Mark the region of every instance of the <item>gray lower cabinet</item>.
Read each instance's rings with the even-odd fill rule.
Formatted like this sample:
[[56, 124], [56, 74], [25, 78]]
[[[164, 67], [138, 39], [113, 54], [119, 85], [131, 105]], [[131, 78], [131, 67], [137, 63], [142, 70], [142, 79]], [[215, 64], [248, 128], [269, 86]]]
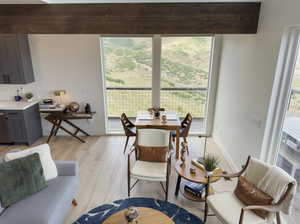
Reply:
[[28, 38], [28, 35], [22, 34], [1, 34], [0, 37], [0, 84], [24, 84], [34, 82], [34, 75], [33, 70], [30, 50]]
[[19, 110], [13, 111], [9, 110], [5, 111], [0, 111], [0, 125], [2, 124], [0, 132], [0, 143], [7, 143], [22, 144], [24, 143], [30, 145], [34, 143], [38, 139], [42, 136], [42, 132], [41, 121], [38, 104], [36, 104], [24, 110]]

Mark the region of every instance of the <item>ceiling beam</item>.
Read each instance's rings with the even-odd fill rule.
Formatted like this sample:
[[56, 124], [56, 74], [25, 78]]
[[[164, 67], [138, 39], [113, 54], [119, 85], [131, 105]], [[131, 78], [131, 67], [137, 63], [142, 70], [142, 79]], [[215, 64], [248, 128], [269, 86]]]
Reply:
[[133, 3], [77, 4], [40, 4], [0, 5], [0, 33], [52, 34], [253, 34], [257, 32], [260, 7], [260, 2], [252, 2], [246, 3], [241, 3]]

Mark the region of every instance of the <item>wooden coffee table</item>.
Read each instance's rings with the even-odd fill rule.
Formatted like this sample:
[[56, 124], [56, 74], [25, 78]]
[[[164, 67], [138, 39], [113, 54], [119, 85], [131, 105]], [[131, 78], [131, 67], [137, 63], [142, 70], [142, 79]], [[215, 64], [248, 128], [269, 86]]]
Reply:
[[[181, 180], [182, 178], [188, 181], [189, 181], [200, 184], [207, 184], [208, 182], [208, 177], [207, 179], [205, 170], [195, 166], [191, 165], [191, 161], [188, 157], [185, 162], [185, 166], [179, 166], [182, 162], [178, 160], [176, 163], [176, 171], [178, 175], [178, 177], [175, 192], [175, 196], [178, 196], [179, 191], [181, 192], [184, 197], [190, 200], [202, 202], [205, 202], [205, 197], [199, 198], [192, 195], [184, 191], [183, 186], [181, 186]], [[214, 194], [214, 191], [210, 184], [209, 187], [205, 189], [205, 195], [209, 195]], [[210, 179], [210, 183], [214, 183], [220, 179], [220, 177], [211, 177]], [[221, 174], [224, 172], [220, 169], [216, 169], [213, 173], [214, 174]], [[192, 167], [196, 169], [196, 173], [191, 175], [190, 171], [190, 167]]]
[[[137, 207], [139, 215], [137, 219], [138, 223], [141, 224], [175, 224], [168, 216], [161, 212], [157, 210], [151, 208], [141, 207]], [[125, 224], [128, 222], [127, 221], [124, 214], [126, 210], [122, 210], [118, 212], [117, 212], [111, 216], [106, 219], [103, 223], [104, 224]]]

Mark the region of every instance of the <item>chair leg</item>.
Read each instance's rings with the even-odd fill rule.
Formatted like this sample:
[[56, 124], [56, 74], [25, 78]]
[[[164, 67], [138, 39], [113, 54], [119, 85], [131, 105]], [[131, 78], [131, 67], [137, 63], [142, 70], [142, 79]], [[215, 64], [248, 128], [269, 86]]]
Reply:
[[186, 146], [187, 151], [187, 155], [189, 155], [189, 149], [187, 139], [186, 137], [183, 137], [185, 143], [187, 143], [187, 148]]
[[127, 136], [125, 145], [124, 149], [123, 154], [125, 154], [127, 147], [129, 139], [129, 136]]
[[77, 199], [73, 199], [72, 201], [72, 205], [75, 206], [79, 205], [78, 204], [76, 200]]
[[128, 173], [128, 197], [130, 197], [130, 192], [131, 188], [130, 183], [130, 173]]
[[277, 212], [276, 215], [276, 222], [277, 224], [281, 224], [280, 212]]
[[167, 176], [166, 185], [166, 189], [165, 196], [165, 200], [168, 201], [168, 197], [169, 185], [169, 175]]

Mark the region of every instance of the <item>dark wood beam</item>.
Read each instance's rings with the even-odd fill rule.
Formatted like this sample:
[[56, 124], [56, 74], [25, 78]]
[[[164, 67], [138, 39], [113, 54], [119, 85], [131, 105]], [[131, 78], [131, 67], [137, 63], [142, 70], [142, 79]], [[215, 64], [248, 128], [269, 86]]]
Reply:
[[260, 3], [253, 2], [246, 3], [241, 3], [142, 3], [82, 4], [38, 4], [0, 5], [0, 33], [50, 34], [252, 34], [257, 32], [260, 7]]

